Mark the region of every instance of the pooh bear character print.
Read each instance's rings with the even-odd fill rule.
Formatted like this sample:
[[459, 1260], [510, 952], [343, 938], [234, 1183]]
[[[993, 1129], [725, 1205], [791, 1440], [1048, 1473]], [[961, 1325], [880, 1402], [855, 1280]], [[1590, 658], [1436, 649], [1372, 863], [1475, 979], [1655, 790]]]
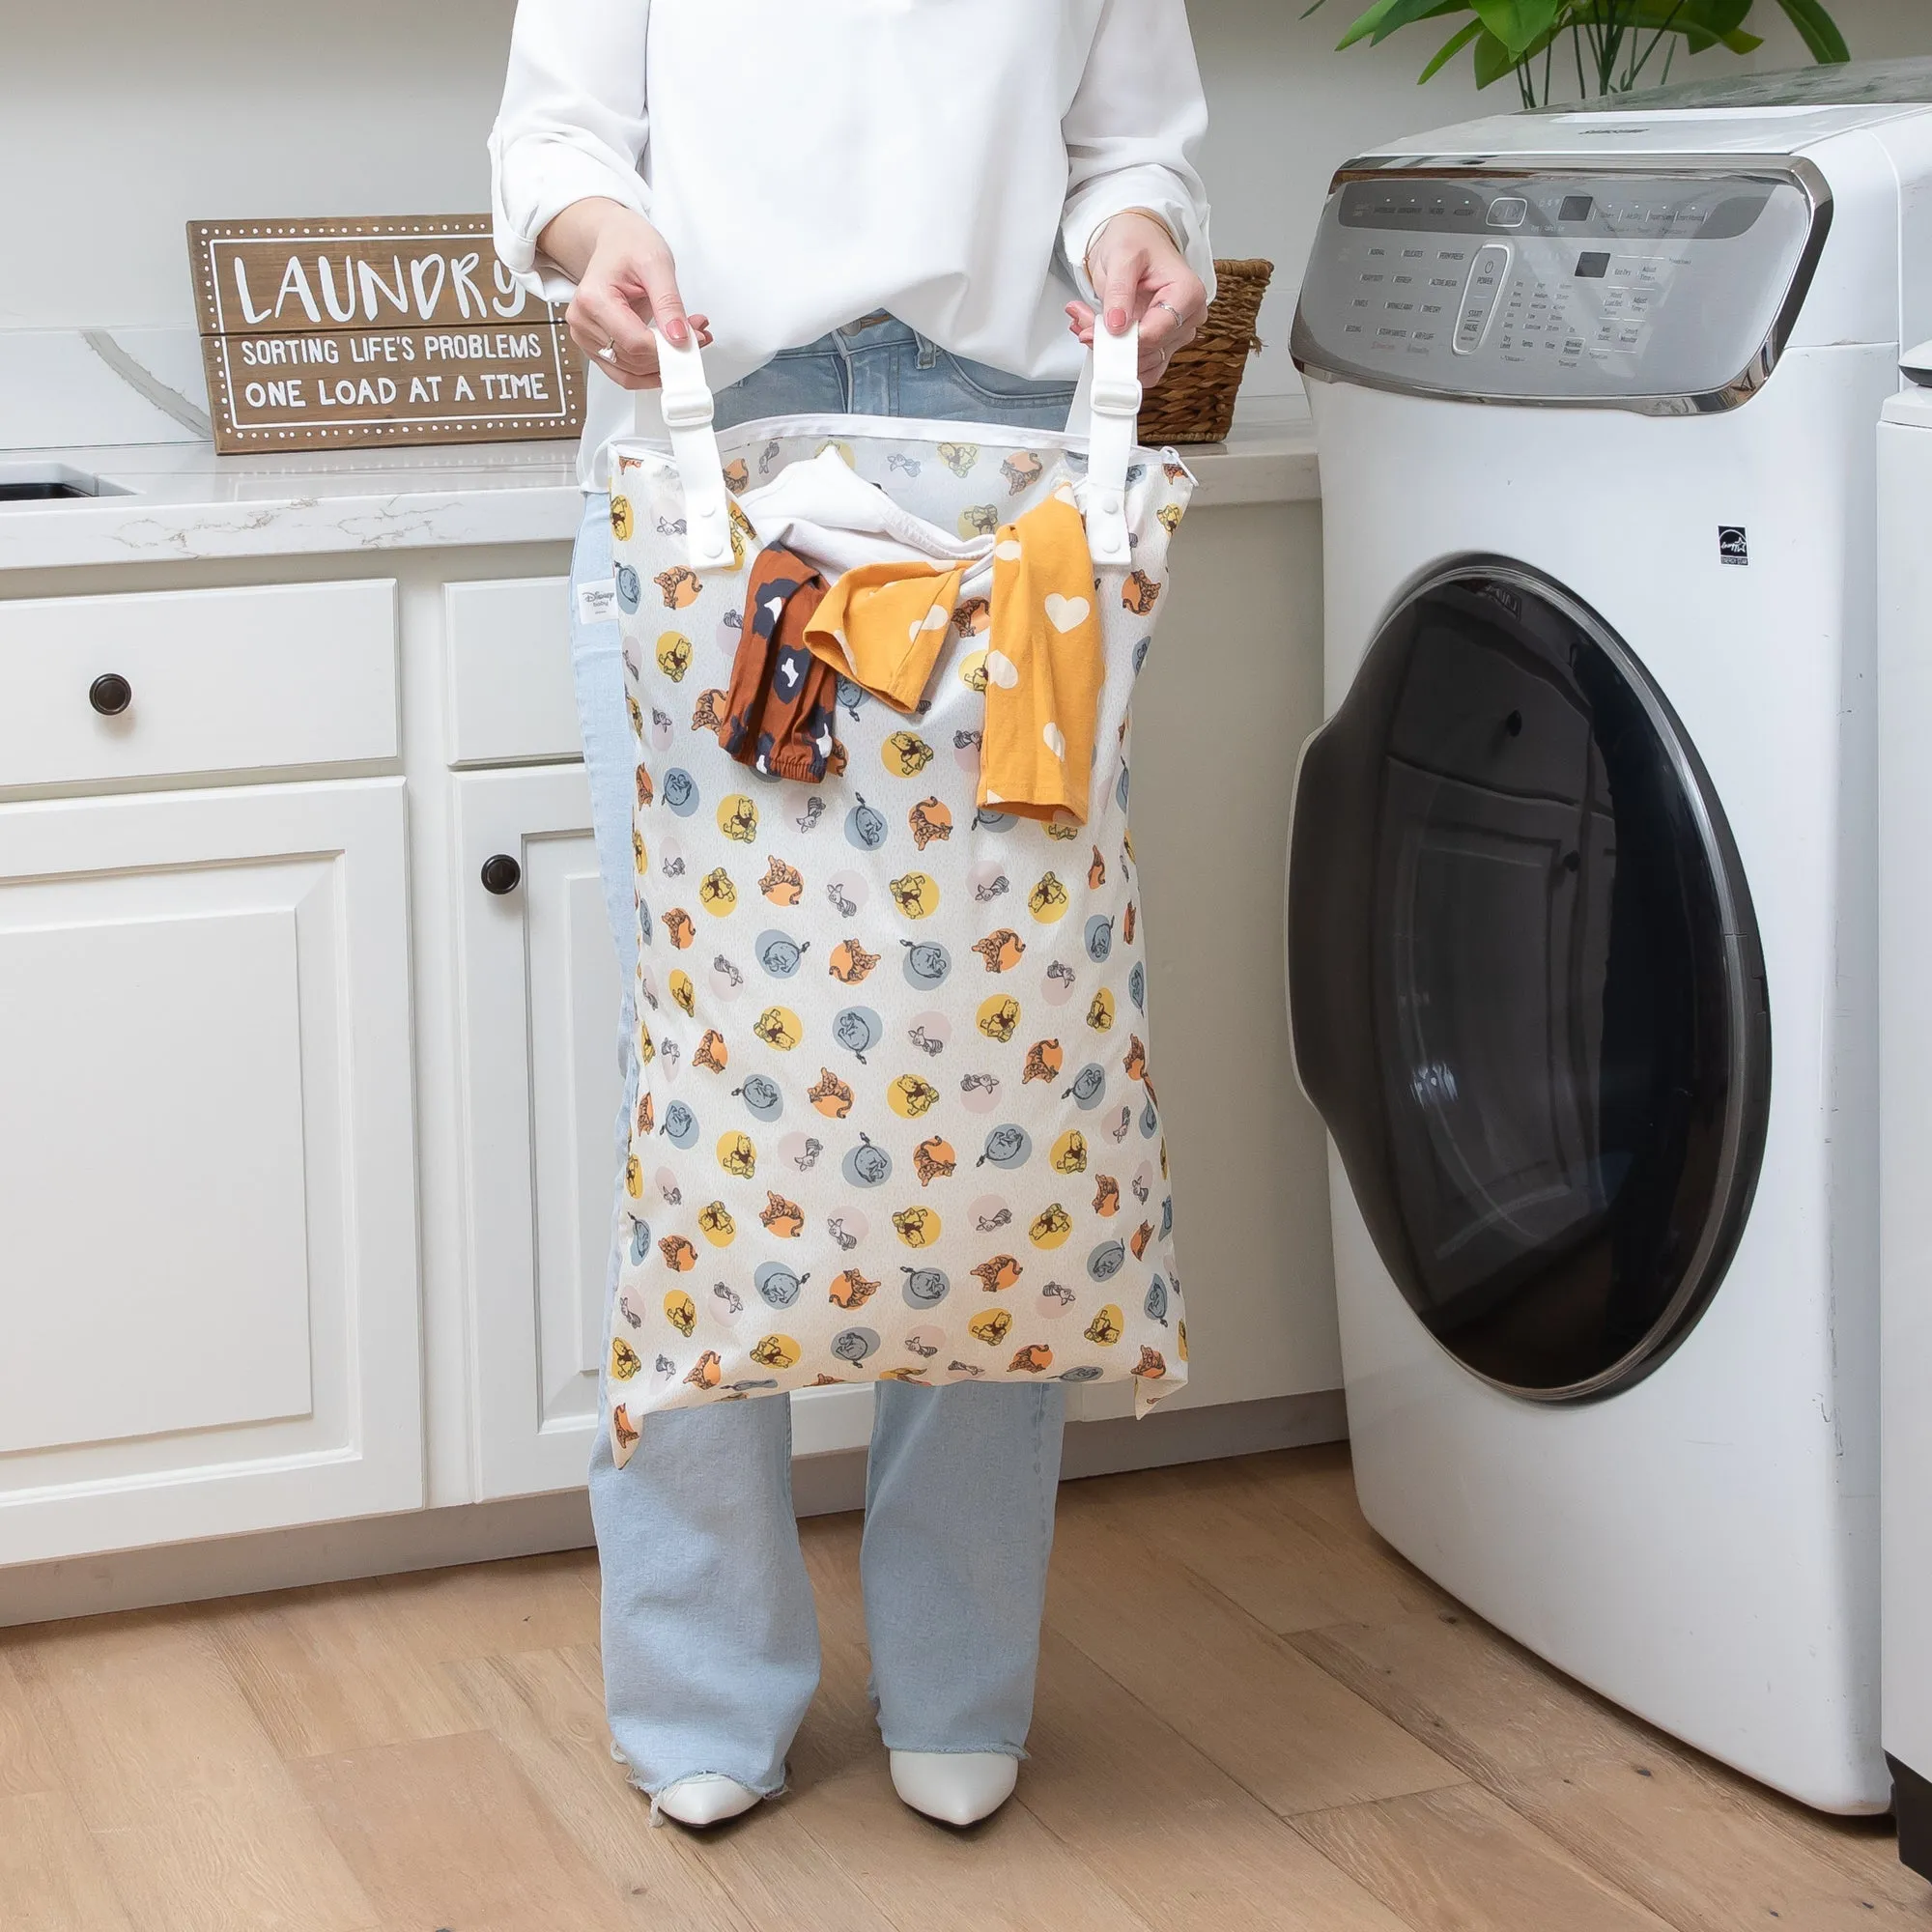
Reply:
[[[1140, 881], [1127, 833], [1132, 744], [1129, 710], [1193, 479], [1179, 462], [1138, 452], [1128, 476], [1132, 566], [1095, 574], [1103, 668], [1085, 825], [1011, 814], [977, 803], [989, 619], [983, 600], [962, 599], [916, 712], [904, 713], [841, 678], [837, 720], [846, 766], [815, 782], [767, 778], [721, 749], [712, 696], [729, 684], [758, 532], [749, 520], [734, 567], [697, 573], [685, 560], [683, 486], [666, 455], [620, 445], [613, 459], [612, 528], [618, 564], [641, 591], [623, 611], [628, 707], [638, 737], [639, 1091], [621, 1201], [626, 1222], [606, 1362], [611, 1450], [620, 1465], [637, 1450], [643, 1412], [854, 1380], [1080, 1382], [1133, 1378], [1140, 1411], [1184, 1381], [1186, 1357], [1148, 987]], [[1007, 525], [1060, 487], [1085, 493], [1084, 460], [1055, 438], [922, 443], [887, 421], [840, 422], [835, 445], [860, 477], [944, 532], [966, 528], [988, 502]], [[823, 423], [798, 436], [721, 437], [727, 472], [760, 484], [828, 446]]]

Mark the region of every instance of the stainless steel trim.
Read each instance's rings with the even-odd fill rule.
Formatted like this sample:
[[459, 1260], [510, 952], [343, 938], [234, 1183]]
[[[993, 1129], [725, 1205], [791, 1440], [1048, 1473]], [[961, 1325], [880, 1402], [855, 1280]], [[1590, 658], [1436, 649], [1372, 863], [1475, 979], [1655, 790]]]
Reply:
[[1833, 207], [1833, 193], [1822, 172], [1803, 156], [1695, 156], [1496, 155], [1433, 162], [1416, 156], [1356, 157], [1337, 170], [1330, 183], [1329, 199], [1350, 182], [1407, 174], [1438, 180], [1527, 175], [1543, 172], [1599, 175], [1636, 174], [1662, 178], [1731, 177], [1795, 185], [1805, 194], [1811, 216], [1805, 243], [1765, 340], [1738, 375], [1714, 391], [1630, 397], [1550, 397], [1485, 395], [1419, 382], [1400, 381], [1323, 359], [1297, 303], [1289, 342], [1293, 360], [1304, 376], [1385, 391], [1492, 407], [1610, 409], [1662, 417], [1719, 413], [1743, 406], [1767, 383], [1789, 340], [1829, 236]]
[[1643, 666], [1604, 618], [1560, 585], [1524, 564], [1501, 556], [1468, 555], [1430, 572], [1407, 591], [1396, 609], [1446, 584], [1472, 578], [1502, 582], [1555, 608], [1589, 636], [1634, 691], [1667, 752], [1714, 881], [1727, 960], [1726, 1008], [1730, 1030], [1729, 1102], [1707, 1217], [1676, 1293], [1639, 1342], [1608, 1368], [1582, 1381], [1557, 1388], [1528, 1388], [1481, 1374], [1438, 1340], [1437, 1345], [1463, 1371], [1514, 1397], [1551, 1406], [1607, 1397], [1655, 1371], [1688, 1336], [1723, 1281], [1731, 1257], [1718, 1252], [1727, 1239], [1734, 1251], [1756, 1186], [1756, 1162], [1741, 1181], [1747, 1132], [1755, 1112], [1761, 1160], [1764, 1104], [1753, 1105], [1753, 1087], [1770, 1076], [1751, 1050], [1752, 1020], [1747, 996], [1755, 978], [1746, 954], [1746, 939], [1757, 932], [1747, 895], [1742, 907], [1732, 885], [1732, 867], [1743, 876], [1733, 843], [1712, 818], [1709, 779], [1699, 770], [1683, 726]]

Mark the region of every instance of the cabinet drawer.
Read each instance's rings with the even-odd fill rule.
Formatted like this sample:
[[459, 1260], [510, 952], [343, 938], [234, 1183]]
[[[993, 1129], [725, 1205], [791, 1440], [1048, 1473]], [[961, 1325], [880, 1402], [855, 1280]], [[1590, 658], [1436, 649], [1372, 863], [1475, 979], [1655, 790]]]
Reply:
[[396, 758], [398, 752], [395, 585], [391, 580], [0, 602], [0, 785], [16, 786], [292, 769]]
[[450, 685], [450, 765], [472, 766], [578, 758], [582, 753], [571, 668], [568, 579], [556, 577], [451, 583], [443, 589]]

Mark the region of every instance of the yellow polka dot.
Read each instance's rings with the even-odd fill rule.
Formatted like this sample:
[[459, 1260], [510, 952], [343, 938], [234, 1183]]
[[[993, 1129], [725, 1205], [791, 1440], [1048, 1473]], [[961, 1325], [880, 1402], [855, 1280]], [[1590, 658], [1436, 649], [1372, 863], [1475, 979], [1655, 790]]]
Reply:
[[1021, 1009], [1017, 1000], [1006, 995], [992, 995], [982, 1002], [978, 1010], [977, 1023], [979, 1031], [989, 1038], [1005, 1043], [1011, 1041], [1021, 1017]]
[[1042, 923], [1056, 923], [1065, 916], [1070, 901], [1067, 890], [1055, 873], [1048, 871], [1042, 875], [1028, 894], [1028, 908], [1034, 918]]
[[775, 1006], [763, 1010], [753, 1024], [753, 1033], [769, 1046], [780, 1051], [789, 1051], [798, 1045], [803, 1036], [802, 1022], [796, 1012], [782, 1007]]
[[717, 824], [725, 837], [738, 842], [751, 843], [755, 839], [758, 824], [758, 812], [755, 803], [747, 795], [735, 794], [723, 799], [715, 815]]
[[1055, 1202], [1037, 1216], [1029, 1228], [1029, 1238], [1035, 1245], [1043, 1249], [1057, 1248], [1066, 1240], [1072, 1230], [1072, 1219], [1064, 1207]]
[[692, 662], [693, 646], [690, 638], [671, 630], [660, 635], [656, 648], [656, 660], [661, 670], [673, 682], [681, 681]]
[[928, 917], [939, 907], [940, 891], [936, 881], [923, 872], [910, 871], [891, 881], [889, 889], [899, 911], [907, 918], [917, 920]]

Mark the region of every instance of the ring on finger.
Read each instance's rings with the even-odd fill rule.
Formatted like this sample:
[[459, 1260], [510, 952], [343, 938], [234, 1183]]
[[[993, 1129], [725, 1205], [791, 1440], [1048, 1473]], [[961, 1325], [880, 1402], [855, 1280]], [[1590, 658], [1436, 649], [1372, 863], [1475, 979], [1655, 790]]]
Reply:
[[595, 352], [598, 358], [613, 365], [616, 360], [616, 350], [614, 342], [608, 342]]
[[1175, 319], [1177, 323], [1184, 327], [1188, 318], [1175, 305], [1163, 298], [1155, 298], [1149, 306], [1166, 309]]

